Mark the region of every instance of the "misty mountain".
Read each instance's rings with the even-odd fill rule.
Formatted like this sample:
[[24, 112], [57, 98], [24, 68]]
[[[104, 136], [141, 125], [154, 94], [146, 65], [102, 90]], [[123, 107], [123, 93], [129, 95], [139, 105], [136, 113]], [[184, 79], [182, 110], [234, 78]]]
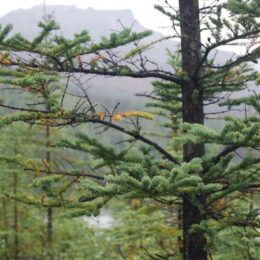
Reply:
[[[85, 9], [80, 9], [74, 6], [63, 6], [46, 6], [46, 13], [52, 15], [59, 24], [61, 32], [65, 37], [72, 38], [74, 34], [86, 29], [88, 30], [93, 41], [97, 42], [103, 36], [109, 36], [112, 32], [122, 30], [122, 25], [126, 27], [132, 27], [134, 31], [140, 32], [146, 30], [134, 17], [130, 10], [95, 10], [91, 8]], [[123, 104], [125, 99], [126, 100], [133, 97], [133, 93], [140, 92], [151, 88], [150, 79], [139, 80], [129, 79], [121, 79], [109, 78], [103, 79], [99, 77], [88, 83], [88, 87], [91, 86], [90, 93], [99, 102], [104, 102], [109, 96], [113, 96], [115, 103], [120, 100]], [[0, 18], [0, 24], [14, 24], [13, 33], [19, 32], [27, 38], [31, 39], [36, 36], [40, 29], [39, 29], [37, 25], [44, 15], [44, 10], [43, 6], [37, 6], [29, 9], [21, 9], [11, 12]], [[173, 52], [176, 48], [176, 42], [172, 41], [165, 41], [146, 53], [150, 58], [163, 65], [167, 59], [166, 54], [166, 48], [171, 49]], [[145, 41], [149, 41], [163, 37], [160, 34], [155, 32], [153, 36]], [[119, 89], [121, 90], [119, 95]]]
[[[71, 38], [74, 34], [86, 29], [89, 31], [93, 41], [97, 41], [103, 36], [108, 36], [114, 31], [118, 31], [122, 29], [122, 24], [126, 27], [132, 27], [134, 31], [140, 32], [146, 29], [135, 18], [130, 10], [95, 10], [92, 8], [84, 9], [80, 9], [74, 6], [67, 6], [58, 5], [54, 6], [47, 6], [45, 10], [42, 6], [38, 6], [28, 9], [21, 9], [11, 12], [0, 18], [0, 24], [14, 24], [13, 32], [19, 32], [26, 37], [31, 39], [36, 36], [39, 31], [37, 24], [42, 18], [45, 12], [52, 15], [59, 24], [62, 34], [67, 37]], [[113, 104], [119, 101], [127, 107], [126, 103], [129, 103], [129, 99], [134, 102], [136, 107], [142, 107], [144, 103], [141, 98], [133, 98], [133, 94], [138, 92], [151, 91], [151, 79], [146, 79], [114, 78], [108, 77], [104, 78], [100, 77], [95, 77], [92, 81], [88, 81], [87, 87], [90, 87], [89, 93], [93, 96], [98, 103], [111, 103], [111, 98]], [[158, 43], [159, 44], [146, 52], [147, 57], [171, 71], [173, 69], [167, 63], [167, 57], [166, 50], [175, 51], [178, 44], [176, 41], [169, 40]], [[216, 62], [224, 64], [225, 60], [235, 55], [234, 53], [220, 51], [216, 57]], [[161, 33], [154, 32], [154, 34], [143, 41], [152, 41], [162, 37]]]
[[95, 10], [92, 8], [84, 9], [80, 9], [74, 6], [65, 6], [59, 5], [57, 6], [46, 6], [45, 11], [43, 6], [38, 6], [28, 9], [20, 9], [9, 13], [0, 19], [1, 23], [11, 23], [15, 25], [14, 30], [16, 32], [20, 32], [28, 38], [32, 38], [39, 30], [37, 25], [44, 15], [44, 12], [53, 16], [60, 25], [62, 31], [65, 37], [73, 37], [74, 33], [80, 32], [82, 30], [87, 29], [94, 40], [98, 40], [101, 36], [108, 35], [114, 30], [120, 30], [120, 25], [119, 21], [126, 26], [131, 26], [132, 23], [135, 22], [134, 26], [136, 31], [141, 31], [146, 29], [138, 23], [130, 10]]
[[[65, 37], [72, 38], [74, 34], [86, 29], [88, 30], [91, 36], [92, 40], [96, 42], [99, 41], [102, 36], [108, 36], [113, 32], [122, 30], [122, 25], [126, 27], [131, 27], [133, 31], [140, 32], [146, 30], [148, 30], [137, 21], [130, 10], [96, 10], [92, 8], [84, 9], [80, 9], [74, 6], [69, 6], [56, 5], [52, 6], [46, 6], [45, 11], [43, 6], [38, 6], [28, 9], [20, 9], [11, 12], [0, 18], [0, 24], [13, 24], [14, 26], [13, 32], [19, 32], [30, 40], [40, 31], [37, 25], [43, 17], [45, 12], [53, 16], [60, 26], [61, 32]], [[167, 40], [161, 42], [151, 50], [147, 52], [149, 58], [153, 59], [160, 64], [167, 64], [166, 48], [172, 51], [176, 50], [177, 42], [172, 40]], [[229, 52], [221, 51], [219, 55], [216, 56], [217, 63], [223, 63], [226, 59], [234, 54]], [[157, 32], [153, 32], [152, 36], [147, 38], [145, 41], [149, 41], [162, 38], [163, 36]]]
[[[19, 32], [30, 40], [39, 32], [38, 23], [44, 17], [44, 12], [53, 16], [60, 26], [61, 32], [65, 37], [72, 38], [74, 34], [87, 29], [93, 41], [95, 42], [99, 41], [102, 36], [108, 36], [113, 32], [122, 30], [122, 25], [126, 27], [132, 27], [134, 31], [139, 32], [146, 30], [147, 28], [143, 27], [134, 17], [130, 10], [95, 10], [92, 8], [84, 9], [80, 9], [74, 6], [69, 6], [56, 5], [52, 6], [46, 6], [45, 12], [43, 7], [44, 6], [38, 6], [28, 9], [20, 9], [9, 13], [1, 18], [0, 19], [0, 24], [6, 24], [10, 23], [14, 25], [13, 33]], [[156, 61], [160, 63], [165, 63], [165, 55], [166, 57], [165, 49], [167, 48], [173, 50], [176, 48], [176, 42], [172, 41], [167, 41], [160, 43], [160, 46], [155, 47], [155, 51], [149, 52], [149, 57], [156, 58]], [[161, 34], [155, 32], [149, 40], [161, 38]]]

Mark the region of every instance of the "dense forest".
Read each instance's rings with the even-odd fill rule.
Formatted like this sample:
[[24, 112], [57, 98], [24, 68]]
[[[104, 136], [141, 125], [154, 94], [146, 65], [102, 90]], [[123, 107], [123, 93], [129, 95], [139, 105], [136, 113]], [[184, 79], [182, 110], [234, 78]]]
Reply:
[[[121, 259], [134, 260], [145, 259], [224, 260], [228, 259], [245, 260], [259, 259], [260, 253], [259, 229], [260, 147], [260, 96], [259, 92], [260, 76], [259, 70], [260, 50], [260, 0], [237, 0], [215, 1], [183, 0], [176, 1], [164, 0], [154, 7], [163, 16], [168, 17], [171, 23], [172, 35], [166, 36], [147, 30], [138, 23], [134, 26], [128, 12], [82, 10], [71, 7], [47, 7], [43, 16], [38, 6], [29, 11], [18, 11], [0, 19], [0, 179], [0, 259], [48, 259], [52, 260], [75, 259]], [[109, 25], [117, 26], [117, 30], [109, 31]], [[38, 27], [34, 24], [33, 19], [38, 19]], [[68, 21], [68, 14], [75, 18]], [[101, 18], [108, 23], [100, 24]], [[225, 51], [232, 46], [233, 52]]]

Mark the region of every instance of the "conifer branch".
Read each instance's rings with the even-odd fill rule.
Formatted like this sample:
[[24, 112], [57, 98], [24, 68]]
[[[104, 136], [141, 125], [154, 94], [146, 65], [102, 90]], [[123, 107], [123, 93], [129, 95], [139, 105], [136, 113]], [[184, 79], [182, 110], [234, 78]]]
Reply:
[[[197, 74], [203, 66], [204, 63], [206, 62], [211, 51], [221, 46], [224, 46], [234, 41], [242, 39], [248, 39], [248, 37], [256, 37], [254, 36], [260, 33], [260, 28], [259, 30], [255, 30], [238, 35], [228, 38], [218, 42], [214, 43], [206, 48], [202, 57], [197, 67], [194, 75], [198, 75]], [[241, 62], [248, 61], [248, 59], [243, 60], [243, 58], [240, 58], [233, 64], [229, 66], [232, 67], [234, 65], [240, 64]], [[218, 67], [216, 68], [224, 68], [225, 64], [224, 66]], [[229, 65], [227, 63], [227, 69]], [[249, 59], [250, 56], [247, 55]]]
[[140, 134], [139, 132], [126, 130], [126, 129], [109, 121], [106, 121], [98, 119], [92, 118], [87, 119], [82, 121], [96, 123], [104, 125], [110, 127], [130, 136], [134, 137], [135, 140], [138, 140], [151, 146], [166, 158], [178, 165], [180, 164], [176, 158], [175, 158], [157, 143], [141, 135]]
[[91, 174], [86, 173], [83, 171], [73, 171], [75, 170], [69, 171], [49, 171], [40, 169], [26, 168], [23, 170], [27, 171], [31, 171], [35, 172], [36, 171], [42, 173], [54, 175], [62, 175], [70, 177], [87, 177], [99, 180], [104, 180], [104, 177]]

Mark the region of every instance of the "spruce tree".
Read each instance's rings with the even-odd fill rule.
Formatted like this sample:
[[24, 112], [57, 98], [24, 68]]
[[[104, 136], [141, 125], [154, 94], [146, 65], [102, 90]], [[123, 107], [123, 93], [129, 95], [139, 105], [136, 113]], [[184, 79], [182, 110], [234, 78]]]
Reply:
[[[255, 91], [243, 98], [234, 98], [235, 94], [247, 89], [249, 81], [259, 84], [259, 73], [253, 70], [248, 64], [255, 63], [260, 56], [258, 41], [260, 30], [259, 18], [260, 14], [259, 2], [255, 0], [248, 1], [232, 0], [201, 7], [198, 0], [180, 0], [178, 9], [165, 0], [163, 6], [155, 7], [171, 19], [174, 31], [174, 38], [179, 38], [181, 43], [181, 69], [165, 70], [144, 56], [145, 50], [153, 44], [138, 44], [141, 39], [151, 34], [151, 32], [135, 33], [125, 27], [120, 33], [113, 33], [109, 38], [103, 37], [100, 43], [91, 43], [87, 30], [76, 34], [74, 40], [51, 34], [58, 27], [53, 20], [39, 24], [43, 31], [31, 42], [18, 34], [8, 38], [11, 27], [2, 28], [0, 36], [2, 53], [1, 62], [7, 68], [0, 74], [9, 76], [0, 80], [6, 84], [11, 84], [32, 90], [42, 80], [50, 80], [61, 73], [77, 73], [139, 78], [154, 78], [177, 86], [176, 96], [181, 105], [180, 115], [182, 123], [177, 125], [177, 129], [181, 136], [174, 136], [171, 144], [182, 145], [183, 156], [181, 158], [145, 135], [140, 126], [140, 119], [152, 119], [151, 114], [141, 111], [97, 111], [86, 95], [86, 105], [65, 112], [61, 106], [56, 106], [54, 111], [24, 108], [25, 114], [0, 119], [0, 127], [16, 121], [25, 121], [36, 124], [40, 119], [50, 126], [73, 125], [88, 123], [100, 124], [107, 128], [111, 128], [130, 137], [132, 142], [138, 141], [147, 145], [140, 148], [138, 156], [134, 156], [128, 148], [117, 151], [112, 147], [108, 147], [85, 134], [77, 134], [77, 140], [64, 140], [57, 145], [67, 149], [79, 150], [89, 154], [96, 164], [94, 168], [100, 170], [100, 175], [85, 174], [86, 179], [82, 180], [77, 202], [73, 203], [62, 198], [49, 193], [49, 199], [44, 202], [45, 206], [67, 206], [78, 210], [73, 215], [96, 211], [112, 198], [117, 197], [126, 199], [145, 198], [164, 201], [182, 203], [181, 219], [183, 231], [181, 253], [184, 259], [206, 259], [210, 251], [210, 241], [219, 232], [230, 227], [247, 227], [254, 233], [259, 226], [259, 222], [252, 198], [248, 195], [259, 188], [259, 113], [259, 94]], [[215, 130], [205, 125], [206, 112], [204, 107], [210, 104], [216, 104], [217, 108], [213, 115], [225, 113], [217, 109], [222, 106], [228, 111], [237, 107], [246, 106], [252, 112], [244, 117], [229, 114], [224, 117], [222, 130]], [[243, 45], [244, 52], [228, 59], [222, 64], [217, 61], [219, 46], [236, 46]], [[57, 171], [55, 175], [40, 179], [37, 185], [48, 186], [61, 180]], [[135, 42], [136, 48], [127, 53], [114, 51], [116, 48]], [[135, 118], [133, 127], [128, 129], [120, 125], [120, 121]], [[37, 204], [37, 200], [29, 197], [18, 199]], [[22, 52], [30, 52], [33, 58], [19, 57]], [[85, 173], [75, 172], [62, 172], [63, 175], [77, 174], [82, 177]], [[211, 146], [217, 147], [214, 155], [210, 151]], [[237, 204], [241, 199], [245, 202], [241, 208]], [[202, 35], [205, 31], [209, 35], [204, 41]]]

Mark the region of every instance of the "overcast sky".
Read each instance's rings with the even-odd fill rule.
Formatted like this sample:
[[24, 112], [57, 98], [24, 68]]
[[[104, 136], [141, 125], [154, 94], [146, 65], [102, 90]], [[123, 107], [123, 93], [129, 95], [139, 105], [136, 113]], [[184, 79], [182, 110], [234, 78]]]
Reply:
[[[158, 11], [154, 9], [154, 4], [163, 4], [165, 0], [44, 0], [2, 0], [0, 11], [0, 17], [10, 12], [21, 8], [26, 9], [38, 5], [42, 5], [43, 7], [44, 1], [46, 5], [73, 5], [79, 8], [86, 9], [90, 7], [97, 9], [130, 9], [132, 12], [136, 20], [137, 20], [145, 27], [154, 31], [158, 31], [165, 35], [169, 35], [172, 34], [172, 30], [170, 28], [171, 24], [169, 20], [166, 16], [162, 14]], [[205, 3], [209, 5], [216, 0], [200, 0], [201, 5]], [[230, 51], [234, 51], [233, 47], [225, 47], [223, 48]], [[169, 3], [178, 3], [178, 0], [173, 0]], [[239, 51], [241, 49], [237, 47], [235, 51]], [[206, 39], [207, 35], [202, 38]]]
[[[45, 0], [46, 5], [74, 5], [80, 8], [85, 9], [91, 7], [95, 9], [129, 9], [133, 11], [134, 16], [141, 24], [147, 28], [167, 34], [168, 29], [162, 28], [170, 25], [169, 20], [163, 15], [154, 9], [154, 4], [162, 3], [162, 0]], [[36, 5], [43, 5], [44, 0], [5, 0], [1, 2], [0, 15], [1, 17], [11, 11], [21, 8], [27, 9]]]

